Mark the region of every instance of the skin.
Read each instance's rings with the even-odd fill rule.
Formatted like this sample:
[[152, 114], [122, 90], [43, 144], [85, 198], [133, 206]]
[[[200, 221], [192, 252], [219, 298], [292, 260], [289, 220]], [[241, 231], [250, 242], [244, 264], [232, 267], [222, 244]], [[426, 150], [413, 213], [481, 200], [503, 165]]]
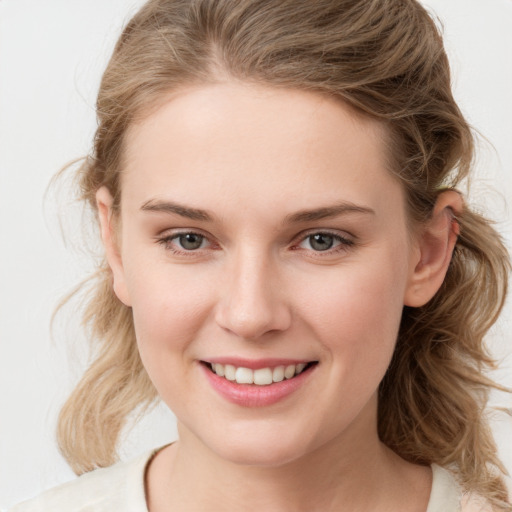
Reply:
[[[377, 434], [377, 390], [393, 353], [403, 305], [420, 306], [432, 297], [443, 281], [457, 235], [452, 213], [461, 209], [458, 193], [442, 193], [429, 223], [410, 234], [402, 187], [386, 168], [386, 132], [378, 122], [360, 117], [342, 103], [315, 93], [225, 82], [177, 92], [143, 120], [130, 128], [127, 138], [120, 218], [114, 217], [110, 192], [103, 187], [97, 194], [103, 236], [118, 298], [132, 308], [141, 358], [159, 394], [178, 419], [180, 441], [159, 452], [147, 471], [148, 506], [151, 512], [206, 510], [214, 503], [217, 510], [320, 511], [337, 510], [426, 511], [431, 484], [431, 470], [407, 463], [381, 444]], [[228, 402], [210, 386], [200, 361], [233, 356], [251, 359], [282, 357], [319, 362], [300, 388], [285, 399], [266, 407], [245, 407]], [[289, 219], [298, 213], [342, 204], [352, 207], [322, 219]], [[207, 211], [211, 219], [193, 219], [161, 205], [170, 203]], [[184, 250], [177, 235], [187, 231], [203, 236], [199, 249]], [[328, 232], [334, 245], [326, 251], [315, 250], [310, 235]]]

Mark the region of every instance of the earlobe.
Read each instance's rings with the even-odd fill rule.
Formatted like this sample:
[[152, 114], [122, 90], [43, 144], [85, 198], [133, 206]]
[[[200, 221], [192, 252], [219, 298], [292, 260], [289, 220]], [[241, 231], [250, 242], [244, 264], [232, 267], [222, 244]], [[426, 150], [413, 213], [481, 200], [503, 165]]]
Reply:
[[124, 269], [117, 235], [115, 229], [113, 207], [113, 199], [111, 194], [107, 187], [103, 186], [96, 193], [96, 201], [100, 223], [101, 235], [106, 254], [107, 261], [113, 276], [113, 288], [116, 295], [126, 306], [131, 306], [129, 295], [126, 285]]
[[463, 203], [461, 195], [453, 190], [446, 190], [440, 194], [434, 207], [432, 215], [418, 235], [418, 249], [404, 298], [404, 306], [419, 307], [424, 305], [432, 298], [442, 285], [448, 269], [459, 232], [459, 225], [456, 219], [463, 209]]

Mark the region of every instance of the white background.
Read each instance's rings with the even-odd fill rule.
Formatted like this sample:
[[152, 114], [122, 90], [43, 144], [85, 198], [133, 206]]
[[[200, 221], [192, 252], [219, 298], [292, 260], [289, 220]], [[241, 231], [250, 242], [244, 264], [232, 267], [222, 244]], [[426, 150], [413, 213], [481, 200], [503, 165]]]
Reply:
[[[138, 0], [0, 0], [0, 509], [74, 476], [55, 449], [54, 432], [58, 409], [83, 369], [85, 354], [76, 326], [61, 319], [56, 324], [54, 339], [50, 338], [49, 322], [55, 305], [92, 267], [80, 249], [71, 250], [63, 244], [58, 217], [59, 211], [69, 240], [76, 243], [80, 240], [78, 211], [66, 205], [67, 198], [50, 193], [44, 202], [45, 191], [53, 174], [67, 162], [88, 152], [95, 125], [94, 101], [101, 73], [121, 28], [142, 2]], [[472, 198], [496, 220], [510, 247], [512, 228], [512, 42], [512, 0], [427, 0], [426, 4], [434, 9], [444, 23], [445, 39], [453, 70], [456, 97], [468, 119], [488, 140], [481, 143]], [[127, 458], [176, 438], [173, 416], [162, 406], [124, 436], [121, 454]], [[491, 349], [496, 356], [504, 359], [502, 369], [494, 377], [512, 387], [512, 309], [509, 302], [504, 317], [490, 337]], [[512, 470], [512, 423], [501, 418], [494, 426], [507, 467]], [[509, 398], [496, 395], [492, 401], [510, 407], [512, 402]], [[73, 318], [73, 311], [66, 310], [63, 318]]]

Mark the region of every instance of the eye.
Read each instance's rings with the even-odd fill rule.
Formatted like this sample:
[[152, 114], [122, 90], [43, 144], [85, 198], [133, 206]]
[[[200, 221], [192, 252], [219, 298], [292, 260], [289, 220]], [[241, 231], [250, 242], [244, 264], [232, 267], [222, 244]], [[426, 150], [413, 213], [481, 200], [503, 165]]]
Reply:
[[186, 233], [177, 235], [172, 239], [177, 241], [182, 249], [184, 249], [188, 251], [192, 251], [197, 249], [202, 248], [206, 240], [204, 236], [196, 233]]
[[333, 247], [335, 240], [333, 236], [328, 234], [318, 233], [313, 235], [309, 235], [305, 240], [313, 250], [318, 251], [325, 251], [330, 249]]
[[204, 249], [208, 247], [210, 243], [206, 236], [196, 232], [183, 232], [179, 233], [175, 233], [157, 240], [167, 249], [175, 253], [192, 252], [196, 251], [200, 249]]
[[298, 246], [303, 249], [312, 250], [316, 252], [324, 252], [332, 250], [341, 250], [345, 249], [349, 246], [353, 245], [352, 241], [336, 234], [325, 232], [316, 232], [308, 235], [304, 238]]

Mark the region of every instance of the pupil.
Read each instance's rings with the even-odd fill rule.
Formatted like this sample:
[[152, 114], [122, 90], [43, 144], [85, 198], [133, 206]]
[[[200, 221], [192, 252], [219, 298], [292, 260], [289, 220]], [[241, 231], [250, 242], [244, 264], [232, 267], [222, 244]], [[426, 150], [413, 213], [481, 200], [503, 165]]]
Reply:
[[200, 248], [200, 247], [204, 238], [200, 235], [190, 233], [188, 234], [180, 235], [179, 240], [180, 244], [184, 249], [188, 250], [192, 250]]
[[310, 241], [311, 247], [315, 250], [320, 251], [324, 251], [330, 249], [333, 245], [333, 237], [329, 235], [323, 234], [317, 234], [310, 236]]

